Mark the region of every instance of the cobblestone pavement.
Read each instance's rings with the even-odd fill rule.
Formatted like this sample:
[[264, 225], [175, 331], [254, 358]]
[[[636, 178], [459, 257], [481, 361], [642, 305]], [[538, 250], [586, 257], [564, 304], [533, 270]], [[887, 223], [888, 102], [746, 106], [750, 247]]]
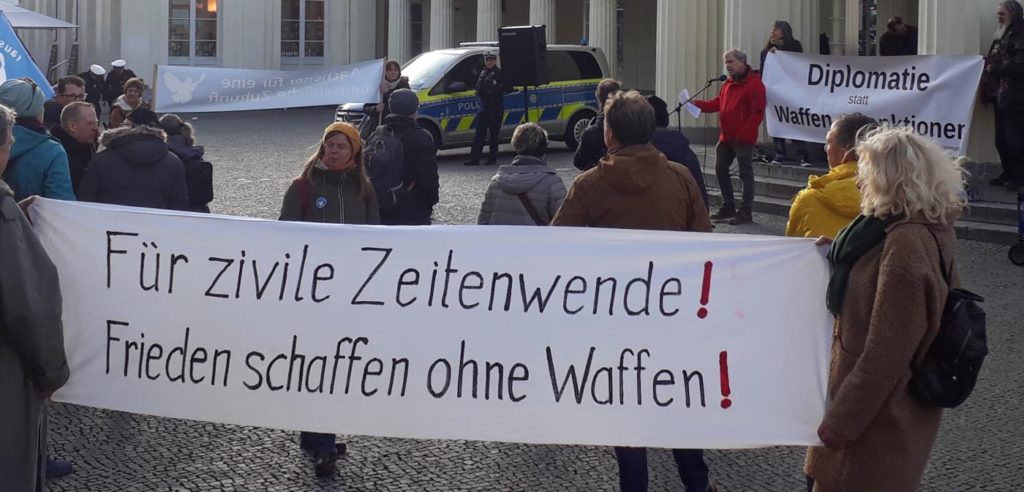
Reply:
[[[458, 441], [426, 441], [346, 436], [349, 452], [340, 459], [338, 476], [327, 479], [314, 478], [309, 457], [300, 452], [292, 432], [159, 418], [54, 403], [50, 420], [50, 454], [75, 461], [75, 474], [49, 483], [54, 491], [161, 490], [614, 490], [618, 482], [614, 458], [610, 448], [529, 445]], [[1013, 267], [1006, 259], [1006, 247], [960, 240], [958, 264], [966, 285], [986, 296], [991, 353], [974, 396], [961, 408], [948, 412], [925, 478], [924, 490], [1024, 490], [1024, 345], [1020, 333], [1024, 328], [1024, 269]], [[212, 207], [215, 212], [275, 219], [283, 192], [331, 116], [331, 108], [206, 115], [193, 122], [215, 168], [216, 199]], [[709, 451], [706, 457], [719, 490], [801, 491], [803, 448], [791, 448]], [[464, 168], [465, 149], [441, 153], [442, 202], [435, 212], [436, 223], [474, 224], [483, 191], [495, 168]], [[670, 454], [663, 450], [651, 451], [651, 490], [682, 490]], [[720, 233], [782, 234], [783, 218], [755, 214], [756, 225], [739, 227], [719, 226]], [[575, 175], [569, 152], [553, 151], [550, 158], [566, 181]]]

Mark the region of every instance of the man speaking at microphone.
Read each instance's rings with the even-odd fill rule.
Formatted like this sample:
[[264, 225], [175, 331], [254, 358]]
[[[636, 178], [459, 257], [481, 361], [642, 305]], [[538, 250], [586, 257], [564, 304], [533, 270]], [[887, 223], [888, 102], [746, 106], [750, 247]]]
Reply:
[[[724, 66], [728, 76], [717, 97], [711, 100], [693, 100], [693, 104], [706, 113], [720, 113], [720, 135], [716, 150], [716, 175], [723, 198], [722, 207], [710, 217], [715, 220], [727, 220], [732, 225], [751, 223], [754, 192], [754, 177], [752, 159], [753, 150], [757, 140], [760, 125], [763, 120], [766, 106], [766, 91], [759, 74], [747, 64], [747, 54], [737, 49], [732, 49], [723, 54]], [[733, 160], [738, 161], [743, 190], [742, 202], [738, 212], [735, 205], [732, 183], [729, 173]]]

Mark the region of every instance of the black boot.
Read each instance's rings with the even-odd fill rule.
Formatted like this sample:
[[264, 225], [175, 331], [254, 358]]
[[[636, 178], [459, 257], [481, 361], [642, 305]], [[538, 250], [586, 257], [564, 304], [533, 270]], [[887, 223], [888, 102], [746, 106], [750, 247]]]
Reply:
[[333, 476], [336, 472], [336, 463], [338, 459], [338, 452], [319, 452], [314, 455], [314, 468], [315, 474], [319, 477]]
[[748, 208], [741, 208], [735, 216], [728, 220], [728, 224], [733, 225], [739, 225], [751, 223], [753, 222], [752, 217], [752, 211]]
[[734, 217], [736, 214], [735, 204], [731, 203], [724, 203], [720, 208], [715, 214], [711, 215], [711, 220], [725, 220]]

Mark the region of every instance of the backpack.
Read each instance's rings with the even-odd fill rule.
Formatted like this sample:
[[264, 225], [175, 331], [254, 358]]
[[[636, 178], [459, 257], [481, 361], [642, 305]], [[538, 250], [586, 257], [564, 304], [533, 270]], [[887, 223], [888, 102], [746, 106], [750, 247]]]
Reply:
[[385, 215], [397, 212], [400, 196], [405, 192], [403, 175], [404, 159], [404, 151], [402, 142], [389, 127], [383, 125], [376, 128], [366, 141], [363, 152], [364, 162], [377, 198], [381, 215]]
[[[977, 304], [984, 301], [981, 296], [960, 288], [949, 288], [937, 334], [921, 360], [912, 364], [911, 392], [923, 403], [946, 408], [955, 408], [964, 402], [973, 390], [983, 361], [988, 352], [986, 338], [985, 311]], [[940, 246], [939, 250], [940, 264], [944, 280], [949, 287], [952, 268], [952, 262], [947, 270], [946, 265]], [[938, 247], [938, 241], [933, 232], [933, 237]]]

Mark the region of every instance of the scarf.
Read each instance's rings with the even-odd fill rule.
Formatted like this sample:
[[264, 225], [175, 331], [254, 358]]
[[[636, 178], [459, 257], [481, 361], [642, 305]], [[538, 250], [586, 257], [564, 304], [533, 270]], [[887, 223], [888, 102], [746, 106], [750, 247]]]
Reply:
[[860, 215], [839, 232], [838, 236], [832, 244], [827, 256], [832, 268], [828, 286], [826, 300], [828, 309], [833, 316], [840, 316], [850, 273], [857, 260], [884, 240], [886, 236], [886, 228], [903, 216], [896, 216], [884, 219]]

